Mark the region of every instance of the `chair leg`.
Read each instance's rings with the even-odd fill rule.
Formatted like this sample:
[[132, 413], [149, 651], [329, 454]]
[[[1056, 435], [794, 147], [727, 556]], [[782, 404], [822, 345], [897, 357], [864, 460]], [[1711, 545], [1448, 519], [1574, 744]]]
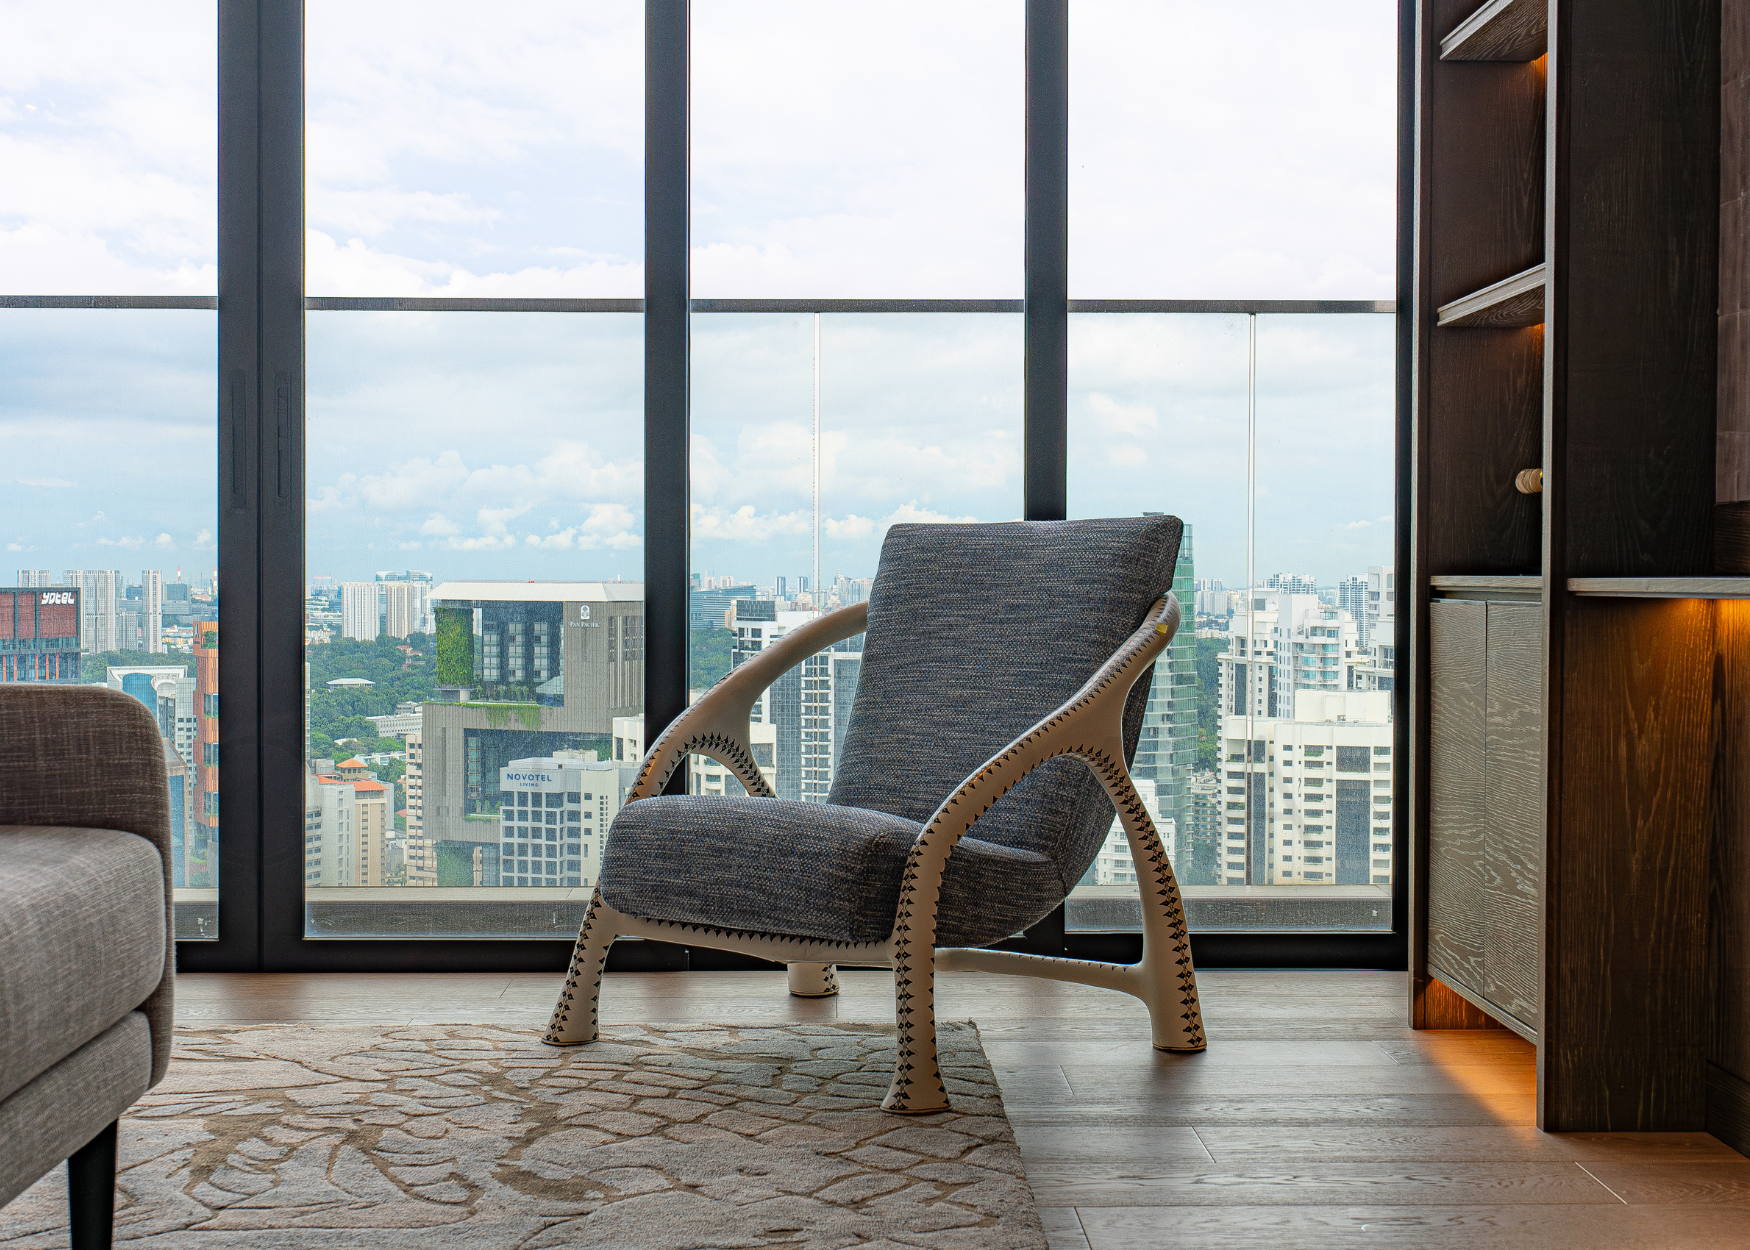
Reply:
[[114, 1121], [67, 1159], [72, 1250], [108, 1250], [112, 1243], [114, 1217], [118, 1123]]
[[831, 964], [789, 963], [787, 967], [788, 991], [793, 996], [811, 998], [833, 996], [839, 992], [835, 966]]
[[566, 980], [542, 1040], [549, 1045], [575, 1045], [593, 1042], [598, 1038], [599, 995], [604, 964], [616, 935], [602, 921], [603, 902], [598, 887], [579, 930]]
[[930, 945], [918, 950], [903, 940], [895, 946], [894, 969], [896, 1009], [897, 1052], [894, 1077], [881, 1109], [896, 1114], [927, 1114], [950, 1109], [939, 1065], [933, 1000], [934, 950]]
[[[1154, 862], [1143, 892], [1143, 953], [1138, 967], [1140, 986], [1137, 994], [1149, 1009], [1153, 1047], [1166, 1051], [1202, 1051], [1207, 1047], [1182, 897], [1170, 864], [1156, 837], [1149, 856]], [[1136, 855], [1139, 868], [1144, 857]]]

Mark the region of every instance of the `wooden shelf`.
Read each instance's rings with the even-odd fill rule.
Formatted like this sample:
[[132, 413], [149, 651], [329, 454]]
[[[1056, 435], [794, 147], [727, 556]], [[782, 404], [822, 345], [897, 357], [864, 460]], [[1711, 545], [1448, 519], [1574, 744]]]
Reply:
[[1440, 40], [1440, 59], [1454, 61], [1529, 62], [1545, 54], [1547, 44], [1547, 0], [1489, 0]]
[[1429, 578], [1431, 588], [1439, 590], [1462, 590], [1541, 591], [1542, 578], [1538, 575], [1434, 575]]
[[1442, 327], [1497, 328], [1520, 328], [1541, 324], [1544, 319], [1545, 266], [1540, 264], [1438, 308], [1437, 324]]
[[1567, 585], [1570, 592], [1583, 596], [1645, 599], [1678, 598], [1731, 599], [1750, 599], [1750, 577], [1691, 577], [1685, 578], [1570, 578]]

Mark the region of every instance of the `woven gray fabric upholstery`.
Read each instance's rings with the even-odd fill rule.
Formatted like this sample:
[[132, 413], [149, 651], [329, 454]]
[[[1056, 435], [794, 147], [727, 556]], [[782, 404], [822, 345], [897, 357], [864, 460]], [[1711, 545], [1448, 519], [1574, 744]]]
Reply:
[[[171, 934], [170, 807], [161, 736], [155, 719], [135, 698], [103, 687], [11, 684], [0, 687], [0, 862], [5, 863], [14, 826], [54, 826], [74, 831], [111, 830], [136, 836], [157, 851], [162, 890], [155, 903], [159, 916], [158, 934]], [[163, 940], [157, 949], [161, 969], [148, 995], [126, 1007], [141, 1007], [150, 1026], [152, 1047], [151, 1082], [161, 1080], [169, 1060], [173, 1021], [174, 941]], [[131, 962], [130, 952], [114, 951], [108, 957]], [[11, 1048], [10, 1038], [0, 1033], [0, 1052]], [[38, 991], [58, 992], [61, 987], [39, 984]]]
[[[604, 856], [601, 884], [604, 900], [626, 914], [722, 928], [846, 942], [880, 941], [892, 931], [904, 864], [921, 825], [903, 817], [844, 806], [747, 797], [667, 796], [630, 803], [616, 818]], [[938, 945], [982, 945], [1009, 936], [1054, 908], [1065, 894], [1057, 867], [1043, 854], [1000, 846], [969, 836], [958, 844], [945, 875], [938, 922]]]
[[[944, 798], [990, 757], [1072, 696], [1140, 624], [1150, 606], [1169, 591], [1183, 526], [1177, 518], [1164, 516], [978, 525], [897, 525], [889, 529], [871, 594], [863, 663], [842, 761], [838, 761], [830, 801], [926, 821]], [[1058, 865], [1063, 896], [1093, 861], [1115, 811], [1091, 771], [1077, 761], [1059, 759], [1034, 771], [979, 819], [972, 832], [985, 841], [1042, 853]], [[1149, 682], [1139, 680], [1125, 708], [1125, 754], [1133, 759]]]
[[161, 861], [154, 847], [137, 836], [117, 830], [12, 828], [0, 835], [0, 1001], [4, 1045], [0, 1045], [0, 1099], [4, 1099], [144, 1003], [162, 978], [165, 939]]
[[143, 1012], [133, 1011], [0, 1103], [0, 1205], [4, 1205], [119, 1118], [152, 1084], [153, 1032]]
[[[1183, 525], [1175, 517], [981, 525], [901, 525], [889, 530], [872, 592], [859, 684], [829, 804], [690, 796], [647, 799], [627, 806], [615, 820], [605, 852], [600, 886], [609, 905], [631, 915], [731, 929], [846, 942], [879, 941], [891, 932], [906, 855], [923, 822], [977, 767], [1069, 699], [1118, 648], [1170, 587]], [[1049, 914], [1087, 869], [1110, 827], [1114, 808], [1090, 770], [1078, 761], [1058, 759], [1037, 769], [984, 814], [948, 860], [938, 922], [937, 945], [983, 945], [1011, 935]], [[1124, 706], [1124, 750], [1132, 759], [1149, 690], [1142, 680]]]

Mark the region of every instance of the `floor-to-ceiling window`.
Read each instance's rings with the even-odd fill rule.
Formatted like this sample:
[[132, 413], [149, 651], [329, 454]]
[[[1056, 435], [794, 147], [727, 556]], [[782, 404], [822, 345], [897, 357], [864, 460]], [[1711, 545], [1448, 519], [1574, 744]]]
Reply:
[[308, 711], [303, 878], [306, 937], [530, 937], [574, 932], [630, 765], [614, 753], [615, 726], [643, 714], [642, 325], [643, 7], [638, 1], [492, 12], [470, 5], [311, 3], [306, 6], [306, 696]]
[[[54, 678], [114, 683], [155, 706], [183, 797], [178, 934], [215, 936], [221, 746], [250, 909], [296, 899], [296, 915], [236, 958], [285, 962], [295, 940], [367, 938], [559, 938], [575, 929], [634, 763], [667, 717], [750, 649], [819, 612], [867, 597], [885, 528], [897, 521], [1176, 513], [1187, 525], [1175, 587], [1186, 617], [1156, 673], [1136, 768], [1202, 930], [1390, 930], [1401, 869], [1395, 849], [1393, 450], [1397, 7], [1364, 0], [1310, 27], [1295, 6], [1104, 0], [831, 6], [703, 0], [521, 8], [224, 0], [216, 91], [212, 8], [119, 9], [96, 36], [49, 5], [10, 6], [0, 137], [19, 176], [0, 186], [0, 413], [24, 454], [5, 495], [6, 540], [18, 563], [11, 650]], [[853, 639], [789, 675], [762, 705], [752, 747], [780, 796], [825, 800], [862, 660]], [[1065, 191], [1067, 363], [1053, 413], [1028, 386], [1040, 271], [1028, 186]], [[1135, 864], [1115, 837], [1081, 878], [1066, 912], [1070, 930], [1123, 930], [1136, 922]], [[1033, 141], [1053, 89], [1029, 69], [1031, 22], [1067, 35], [1067, 159]], [[244, 723], [218, 733], [218, 544], [239, 555], [226, 619]], [[651, 346], [650, 247], [671, 284], [679, 238], [688, 333]], [[233, 259], [251, 247], [261, 377], [237, 368], [240, 265], [215, 271], [228, 236]], [[256, 126], [258, 169], [215, 173], [215, 117], [227, 143]], [[697, 793], [735, 788], [723, 770], [697, 759], [682, 782]], [[78, 630], [50, 637], [56, 618], [41, 594], [77, 599]], [[231, 343], [232, 364], [215, 366], [215, 310], [226, 291]], [[647, 133], [647, 120], [678, 99], [690, 124]], [[679, 204], [686, 222], [653, 241], [648, 223]], [[300, 274], [294, 319], [281, 310], [289, 257]]]
[[[0, 681], [106, 685], [137, 698], [159, 721], [169, 791], [176, 935], [185, 941], [217, 938], [220, 839], [216, 407], [215, 403], [216, 165], [215, 23], [212, 5], [7, 5], [0, 17], [0, 416], [8, 456], [0, 477], [0, 536], [9, 563], [0, 578]], [[69, 761], [69, 785], [104, 785], [97, 761]]]

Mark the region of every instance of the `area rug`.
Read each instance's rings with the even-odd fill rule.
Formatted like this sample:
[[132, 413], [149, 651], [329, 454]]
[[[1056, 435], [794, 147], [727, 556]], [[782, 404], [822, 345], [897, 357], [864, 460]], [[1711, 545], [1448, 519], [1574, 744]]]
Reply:
[[[122, 1122], [116, 1241], [130, 1246], [444, 1250], [580, 1246], [659, 1250], [932, 1247], [941, 1250], [1026, 1250], [1047, 1245], [997, 1086], [972, 1023], [940, 1025], [940, 1049], [953, 1110], [923, 1117], [895, 1117], [878, 1110], [895, 1061], [892, 1026], [610, 1026], [596, 1045], [563, 1049], [544, 1046], [529, 1032], [494, 1027], [322, 1028], [291, 1025], [179, 1031], [171, 1073]], [[0, 1245], [10, 1250], [66, 1246], [63, 1167], [0, 1211]]]

